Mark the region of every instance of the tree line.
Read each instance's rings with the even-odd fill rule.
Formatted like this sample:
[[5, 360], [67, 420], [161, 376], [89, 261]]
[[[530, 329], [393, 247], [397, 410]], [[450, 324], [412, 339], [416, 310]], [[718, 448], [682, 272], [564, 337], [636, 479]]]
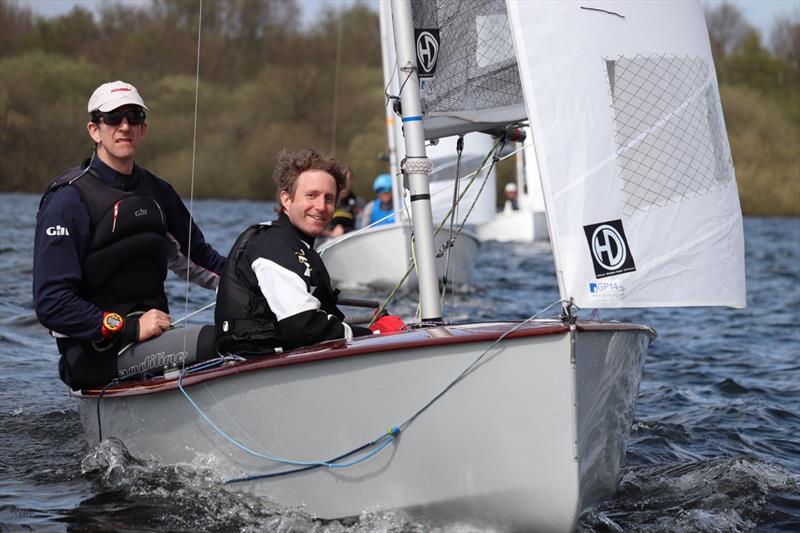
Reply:
[[100, 82], [122, 79], [136, 85], [148, 106], [149, 133], [136, 160], [173, 184], [179, 192], [187, 193], [191, 181], [199, 25], [200, 37], [195, 176], [195, 195], [201, 197], [270, 199], [275, 195], [271, 175], [278, 150], [319, 147], [352, 166], [357, 180], [368, 192], [373, 177], [388, 167], [379, 157], [386, 149], [378, 15], [359, 2], [343, 10], [327, 9], [309, 29], [301, 29], [299, 7], [296, 1], [205, 1], [201, 17], [197, 1], [155, 0], [144, 10], [140, 4], [104, 3], [96, 14], [79, 6], [57, 18], [34, 17], [31, 11], [8, 0], [0, 0], [0, 180], [2, 190], [41, 192], [55, 175], [89, 155], [92, 145], [86, 131], [88, 97]]
[[[87, 98], [99, 83], [120, 79], [136, 84], [148, 105], [150, 129], [137, 161], [171, 182], [180, 193], [187, 194], [194, 169], [194, 194], [199, 197], [270, 199], [275, 195], [271, 175], [276, 153], [282, 148], [297, 149], [312, 146], [328, 151], [353, 168], [357, 193], [371, 197], [371, 179], [387, 169], [383, 87], [378, 16], [364, 2], [326, 9], [305, 29], [297, 0], [265, 1], [205, 1], [201, 15], [196, 0], [151, 0], [150, 6], [119, 2], [103, 4], [96, 14], [80, 6], [57, 18], [42, 18], [14, 0], [0, 1], [0, 191], [41, 192], [55, 174], [88, 156], [92, 147], [85, 130]], [[749, 214], [800, 215], [800, 21], [776, 20], [767, 45], [732, 4], [720, 3], [705, 10], [744, 211]], [[196, 80], [199, 76], [196, 141], [194, 145]], [[510, 175], [510, 164], [500, 170]], [[193, 144], [197, 159], [192, 166]]]

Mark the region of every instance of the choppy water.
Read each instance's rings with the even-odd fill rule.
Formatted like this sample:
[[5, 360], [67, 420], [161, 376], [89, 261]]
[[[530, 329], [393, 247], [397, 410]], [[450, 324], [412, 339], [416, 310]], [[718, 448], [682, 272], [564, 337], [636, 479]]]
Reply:
[[[646, 360], [634, 427], [628, 443], [627, 466], [618, 492], [580, 520], [579, 531], [687, 531], [800, 531], [800, 219], [749, 218], [745, 220], [748, 290], [748, 309], [674, 309], [601, 312], [600, 317], [648, 323], [660, 332]], [[33, 315], [31, 289], [33, 227], [38, 198], [30, 195], [0, 194], [0, 516], [0, 529], [154, 531], [358, 531], [421, 532], [442, 530], [395, 513], [365, 514], [353, 522], [320, 521], [223, 488], [211, 472], [151, 464], [131, 458], [121, 446], [111, 440], [92, 450], [84, 443], [76, 409], [56, 375], [57, 349]], [[447, 300], [444, 312], [451, 319], [526, 318], [558, 297], [551, 255], [548, 245], [527, 246], [492, 243], [481, 247], [476, 287]], [[273, 217], [270, 204], [251, 202], [195, 201], [195, 214], [209, 241], [225, 253], [245, 224]], [[185, 287], [178, 279], [168, 283], [173, 319], [183, 315]], [[187, 309], [196, 310], [212, 300], [211, 293], [192, 286]], [[393, 312], [412, 315], [415, 303], [407, 298], [392, 306]], [[198, 322], [212, 322], [211, 310], [198, 315]], [[453, 523], [444, 530], [465, 531], [468, 527]]]

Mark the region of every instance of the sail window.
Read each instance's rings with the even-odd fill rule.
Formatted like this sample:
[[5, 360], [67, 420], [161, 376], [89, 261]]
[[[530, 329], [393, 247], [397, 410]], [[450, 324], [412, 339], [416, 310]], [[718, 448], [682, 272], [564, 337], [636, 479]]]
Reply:
[[733, 167], [723, 121], [714, 70], [700, 57], [638, 56], [631, 58], [622, 57], [605, 61], [615, 122], [616, 159], [624, 200], [623, 212], [630, 216], [636, 212], [680, 202], [684, 199], [705, 195], [728, 184], [733, 177]]
[[508, 17], [504, 0], [484, 0], [469, 3], [458, 0], [418, 0], [411, 2], [415, 29], [438, 28], [441, 42], [435, 76], [427, 81], [421, 95], [425, 114], [467, 114], [474, 115], [476, 111], [497, 109], [524, 103]]

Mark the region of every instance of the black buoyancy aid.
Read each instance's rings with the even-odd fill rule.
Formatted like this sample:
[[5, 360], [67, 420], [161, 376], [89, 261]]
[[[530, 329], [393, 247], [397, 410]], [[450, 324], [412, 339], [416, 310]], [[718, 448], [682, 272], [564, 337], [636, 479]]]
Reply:
[[242, 233], [232, 247], [220, 278], [215, 314], [216, 348], [219, 354], [233, 353], [244, 355], [266, 354], [271, 352], [281, 344], [277, 334], [276, 319], [260, 289], [255, 274], [244, 255], [247, 244], [253, 236], [263, 231], [268, 231], [272, 226], [259, 224], [250, 227]]
[[[78, 189], [90, 215], [92, 236], [87, 255], [82, 261], [81, 296], [104, 310], [124, 314], [156, 308], [168, 313], [167, 299], [164, 290], [167, 266], [166, 223], [160, 203], [161, 197], [154, 177], [136, 165], [133, 175], [123, 190], [105, 184], [90, 167], [86, 173], [79, 166], [54, 180], [50, 190], [69, 183]], [[83, 175], [76, 173], [79, 168]]]

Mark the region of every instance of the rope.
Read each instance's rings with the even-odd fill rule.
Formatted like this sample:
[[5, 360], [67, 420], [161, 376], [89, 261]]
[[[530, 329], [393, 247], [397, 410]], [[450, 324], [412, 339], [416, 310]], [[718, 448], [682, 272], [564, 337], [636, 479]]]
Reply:
[[[300, 467], [288, 470], [263, 474], [257, 474], [226, 480], [226, 484], [288, 475], [305, 471], [324, 466], [328, 468], [346, 468], [362, 463], [379, 453], [395, 440], [398, 435], [407, 428], [423, 413], [474, 370], [481, 361], [506, 337], [557, 304], [573, 306], [572, 302], [558, 299], [505, 332], [480, 354], [440, 391], [409, 417], [399, 425], [391, 426], [389, 430], [378, 437], [331, 459], [318, 461], [307, 461], [291, 459], [252, 449], [230, 436], [205, 414], [183, 387], [184, 370], [179, 374], [178, 383], [179, 390], [197, 412], [214, 431], [234, 446], [251, 455], [278, 463]], [[359, 457], [347, 462], [339, 461], [373, 447], [373, 449]], [[191, 368], [192, 372], [198, 371], [203, 364]], [[223, 359], [212, 361], [218, 365]]]
[[[254, 456], [280, 463], [298, 466], [311, 467], [325, 466], [331, 468], [343, 468], [356, 465], [366, 460], [384, 448], [400, 432], [396, 428], [392, 428], [385, 434], [380, 437], [342, 455], [335, 459], [328, 461], [304, 461], [285, 458], [269, 453], [261, 452], [251, 449], [230, 436], [206, 415], [189, 395], [183, 386], [184, 372], [180, 372], [178, 380], [179, 390], [201, 417], [221, 436], [236, 447]], [[337, 463], [339, 459], [346, 457], [377, 443], [385, 440], [383, 445], [362, 457], [346, 463]]]
[[[519, 149], [514, 151], [501, 158], [495, 155], [492, 160], [492, 165], [488, 168], [481, 185], [480, 189], [456, 233], [456, 238], [460, 235], [487, 182], [493, 166], [498, 162], [503, 160], [515, 154], [525, 147]], [[386, 309], [408, 277], [411, 272], [415, 270], [416, 264], [415, 258], [413, 252], [413, 244], [412, 242], [411, 257], [408, 267], [405, 274], [392, 290], [376, 313], [376, 318]], [[456, 205], [461, 201], [477, 177], [483, 170], [487, 161], [494, 151], [496, 152], [501, 141], [498, 139], [477, 170], [467, 175], [470, 179], [466, 186], [459, 196]], [[438, 235], [447, 219], [453, 211], [452, 205], [438, 226], [435, 228], [433, 233], [434, 237]], [[434, 194], [439, 194], [445, 191], [450, 187], [455, 187], [455, 183], [442, 189]], [[439, 258], [444, 252], [444, 248], [437, 255]], [[452, 246], [452, 243], [448, 243], [447, 247]]]

